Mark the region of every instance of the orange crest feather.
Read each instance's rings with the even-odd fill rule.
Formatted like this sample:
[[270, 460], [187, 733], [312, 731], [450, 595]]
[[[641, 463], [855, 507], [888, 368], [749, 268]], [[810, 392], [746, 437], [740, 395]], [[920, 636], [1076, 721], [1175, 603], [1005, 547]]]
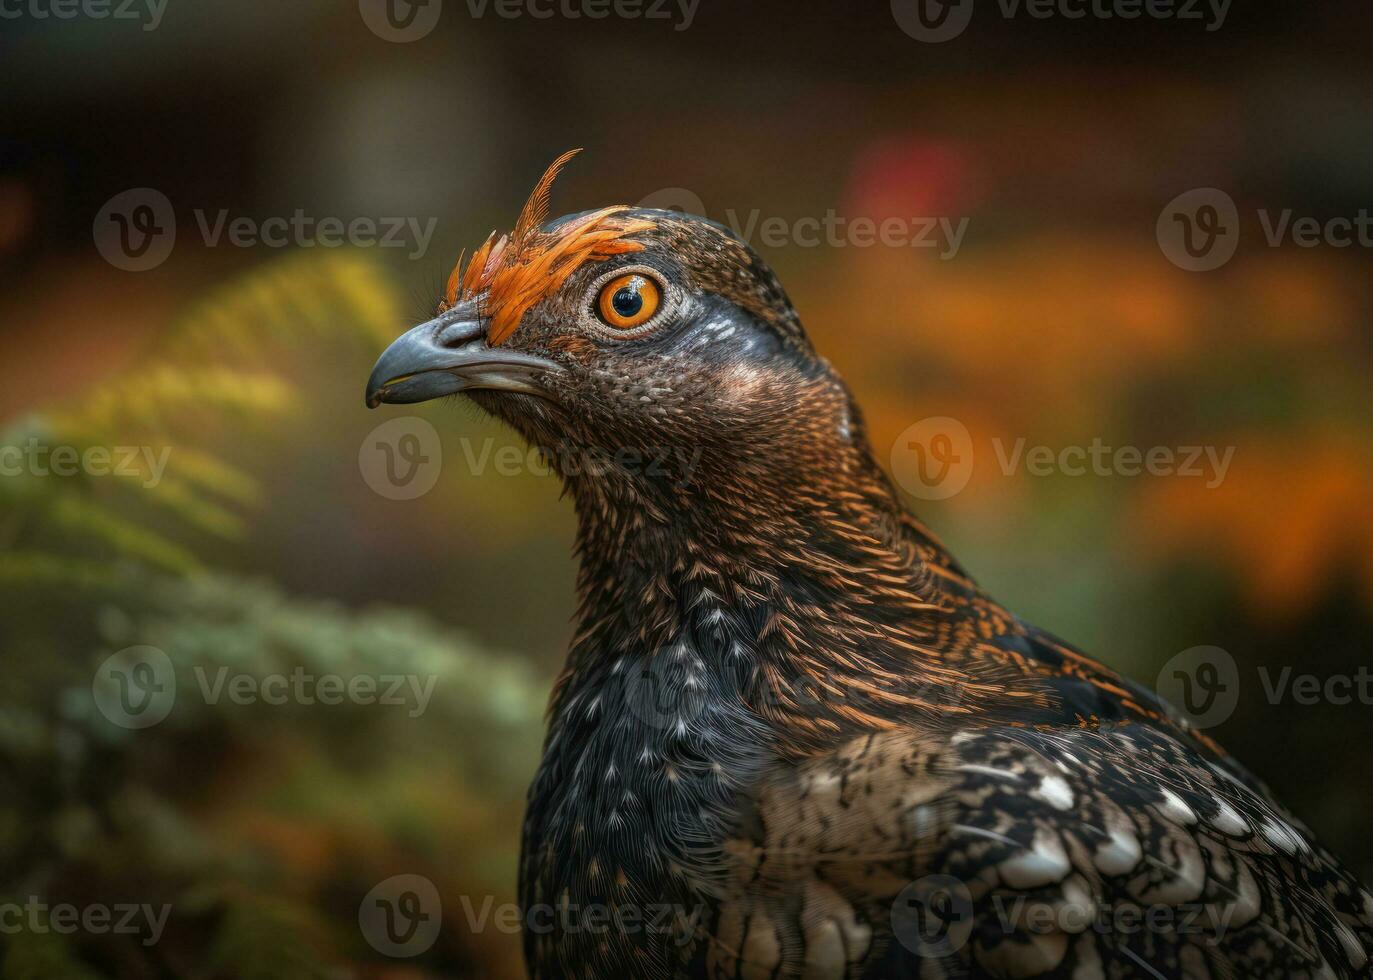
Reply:
[[511, 234], [498, 235], [494, 231], [464, 266], [462, 255], [448, 278], [444, 308], [477, 296], [481, 315], [488, 320], [487, 339], [491, 346], [499, 345], [513, 334], [528, 310], [553, 293], [583, 264], [641, 250], [645, 246], [627, 237], [654, 227], [651, 222], [626, 217], [627, 206], [617, 205], [586, 214], [548, 233], [539, 230], [547, 219], [551, 187], [561, 169], [580, 149], [575, 149], [561, 155], [548, 167], [524, 206]]

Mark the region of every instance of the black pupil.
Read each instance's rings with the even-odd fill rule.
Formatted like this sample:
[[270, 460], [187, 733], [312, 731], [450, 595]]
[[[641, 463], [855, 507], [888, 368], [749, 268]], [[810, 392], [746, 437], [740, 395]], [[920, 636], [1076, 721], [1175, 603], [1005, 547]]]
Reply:
[[632, 282], [618, 289], [612, 297], [612, 307], [619, 316], [628, 319], [638, 314], [643, 309], [643, 299], [637, 282]]

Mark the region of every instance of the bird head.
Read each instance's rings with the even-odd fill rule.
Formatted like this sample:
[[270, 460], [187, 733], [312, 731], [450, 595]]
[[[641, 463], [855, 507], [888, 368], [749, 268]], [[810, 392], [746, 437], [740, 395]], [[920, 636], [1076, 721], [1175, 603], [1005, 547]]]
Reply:
[[540, 446], [560, 452], [565, 447], [614, 459], [625, 454], [642, 464], [650, 458], [695, 459], [737, 471], [742, 461], [755, 468], [835, 457], [828, 443], [850, 444], [857, 436], [858, 421], [845, 387], [811, 346], [783, 289], [763, 261], [728, 229], [704, 218], [675, 212], [615, 206], [546, 221], [549, 187], [569, 153], [548, 168], [510, 234], [489, 237], [470, 259], [455, 266], [436, 316], [401, 336], [380, 358], [367, 385], [367, 405], [417, 402], [461, 392]]
[[[770, 677], [828, 676], [843, 663], [866, 692], [863, 671], [910, 655], [904, 638], [887, 648], [882, 637], [903, 637], [934, 608], [941, 582], [968, 582], [938, 542], [907, 514], [868, 446], [861, 415], [842, 381], [812, 347], [778, 279], [750, 247], [722, 226], [701, 217], [620, 206], [545, 221], [549, 186], [566, 156], [546, 172], [510, 234], [490, 237], [466, 263], [458, 260], [435, 317], [403, 334], [381, 356], [368, 383], [367, 404], [418, 402], [460, 392], [547, 451], [578, 508], [579, 583], [586, 622], [564, 675], [600, 676], [589, 667], [604, 650], [668, 645], [688, 621], [681, 597], [692, 596], [693, 616], [728, 608], [732, 626], [710, 621], [709, 629], [749, 637], [756, 655], [781, 665], [799, 649], [827, 650], [835, 659], [799, 667], [793, 662]], [[868, 716], [846, 703], [847, 723]], [[973, 693], [990, 697], [997, 690], [989, 681]]]

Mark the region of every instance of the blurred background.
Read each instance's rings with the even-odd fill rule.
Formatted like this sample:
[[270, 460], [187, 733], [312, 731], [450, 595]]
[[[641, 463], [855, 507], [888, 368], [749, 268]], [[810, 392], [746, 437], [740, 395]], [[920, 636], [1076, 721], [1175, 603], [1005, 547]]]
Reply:
[[[554, 213], [649, 199], [738, 226], [781, 275], [817, 345], [852, 383], [884, 465], [920, 419], [951, 416], [967, 428], [975, 460], [962, 491], [909, 498], [986, 587], [1014, 610], [1148, 683], [1194, 646], [1223, 647], [1238, 685], [1211, 730], [1367, 880], [1373, 877], [1365, 746], [1373, 728], [1373, 684], [1359, 685], [1373, 635], [1373, 229], [1355, 225], [1373, 206], [1373, 6], [1351, 3], [1197, 6], [1197, 17], [1035, 16], [981, 0], [961, 33], [935, 44], [909, 4], [645, 3], [590, 18], [585, 2], [175, 0], [58, 5], [31, 0], [0, 7], [0, 59], [9, 82], [0, 110], [0, 781], [0, 903], [167, 907], [161, 927], [0, 930], [0, 977], [521, 977], [518, 934], [493, 916], [512, 899], [523, 794], [538, 759], [543, 705], [566, 644], [574, 602], [571, 505], [511, 435], [453, 401], [369, 414], [361, 398], [371, 364], [389, 339], [430, 314], [458, 251], [509, 225], [545, 164], [568, 147], [586, 146], [554, 191]], [[1222, 474], [1069, 475], [1001, 464], [1020, 445], [1233, 448]], [[443, 898], [434, 931], [397, 955], [369, 909], [399, 874], [420, 876]], [[415, 678], [392, 698], [265, 697], [267, 678]], [[856, 220], [934, 218], [936, 247], [870, 242]], [[1353, 681], [1351, 701], [1266, 692], [1264, 681], [1305, 674]], [[811, 237], [830, 214], [846, 229]]]

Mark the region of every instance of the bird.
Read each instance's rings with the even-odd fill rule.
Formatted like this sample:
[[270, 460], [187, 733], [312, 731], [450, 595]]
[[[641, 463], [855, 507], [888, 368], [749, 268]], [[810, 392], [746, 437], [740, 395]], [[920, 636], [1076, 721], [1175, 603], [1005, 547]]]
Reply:
[[1155, 692], [1018, 616], [987, 594], [927, 526], [911, 514], [870, 448], [862, 413], [847, 385], [814, 347], [778, 278], [744, 240], [706, 217], [619, 204], [548, 220], [551, 185], [575, 149], [546, 169], [509, 233], [489, 236], [466, 263], [460, 255], [433, 318], [407, 331], [382, 353], [366, 386], [369, 407], [462, 395], [543, 450], [576, 507], [579, 606], [565, 665], [551, 692], [542, 760], [529, 790], [519, 872], [524, 958], [534, 980], [1033, 978], [1344, 978], [1373, 976], [1373, 896], [1251, 772]]

